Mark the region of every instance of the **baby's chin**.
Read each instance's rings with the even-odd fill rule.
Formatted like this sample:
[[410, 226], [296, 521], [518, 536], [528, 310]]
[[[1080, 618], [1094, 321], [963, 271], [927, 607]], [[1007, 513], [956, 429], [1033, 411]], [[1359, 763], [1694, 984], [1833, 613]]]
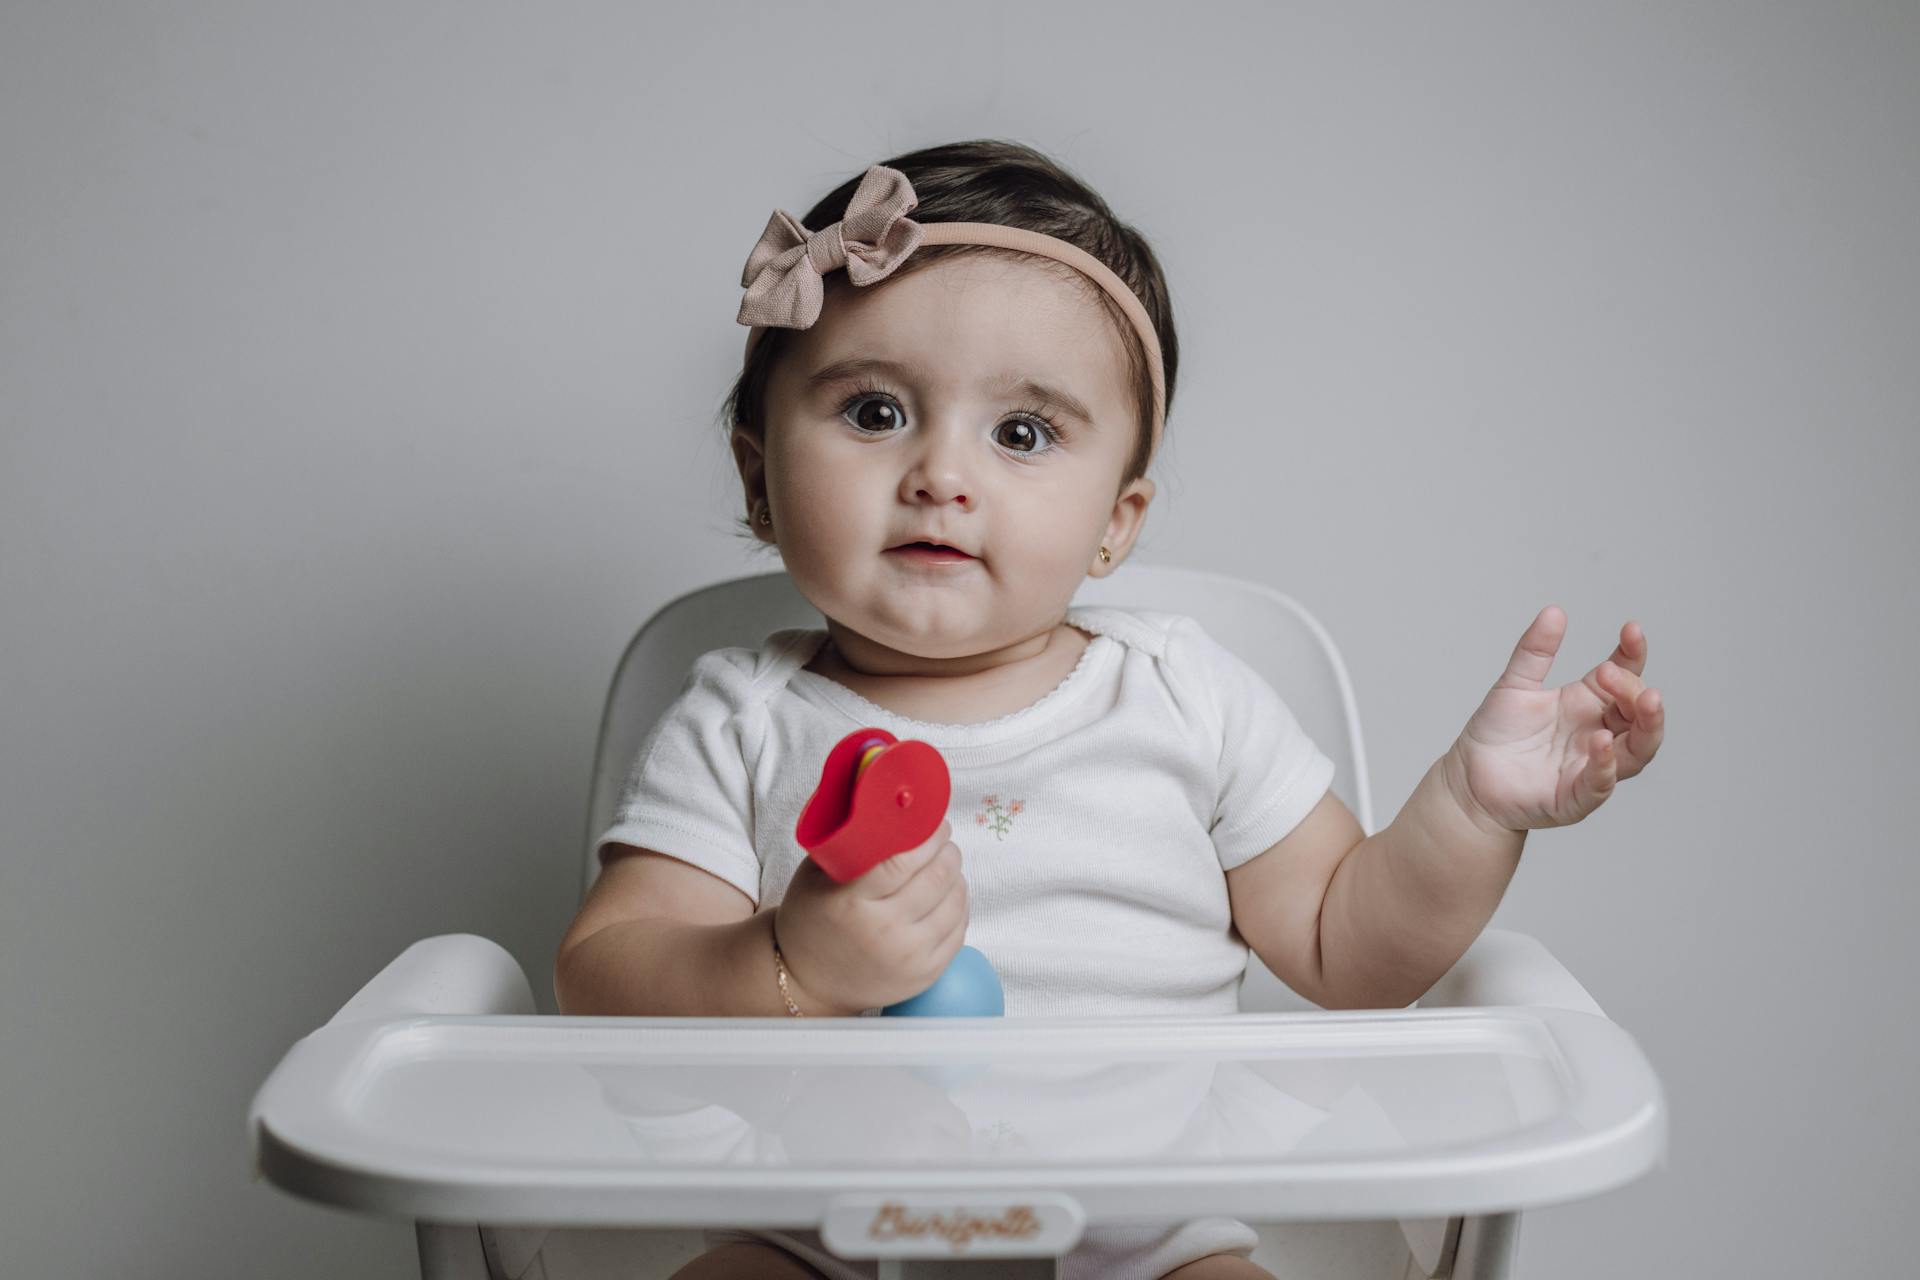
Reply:
[[862, 653], [873, 666], [918, 663], [949, 665], [954, 669], [921, 673], [954, 676], [977, 674], [1009, 662], [1036, 656], [1050, 641], [1051, 628], [1042, 628], [1038, 635], [1021, 634], [1005, 635], [982, 633], [977, 627], [947, 628], [931, 625], [917, 628], [883, 627], [869, 623], [871, 630], [861, 628], [856, 622], [840, 622], [843, 627], [854, 633], [852, 644], [879, 649], [881, 653]]
[[982, 658], [1002, 647], [983, 637], [971, 636], [963, 637], [934, 633], [906, 636], [894, 635], [880, 639], [866, 633], [861, 633], [867, 644], [885, 650], [888, 656], [932, 662], [962, 662], [968, 659]]

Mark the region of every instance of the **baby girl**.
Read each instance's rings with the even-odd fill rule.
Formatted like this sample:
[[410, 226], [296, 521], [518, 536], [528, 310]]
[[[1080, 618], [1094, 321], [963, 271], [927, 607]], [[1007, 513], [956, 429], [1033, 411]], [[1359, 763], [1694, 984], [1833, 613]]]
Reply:
[[[1235, 1012], [1249, 946], [1290, 988], [1326, 1009], [1403, 1008], [1457, 962], [1490, 918], [1517, 866], [1527, 830], [1577, 823], [1650, 762], [1664, 735], [1661, 696], [1643, 681], [1648, 641], [1631, 621], [1608, 659], [1559, 689], [1543, 685], [1567, 626], [1552, 605], [1534, 617], [1484, 701], [1388, 827], [1369, 837], [1329, 787], [1334, 769], [1265, 680], [1188, 616], [1070, 604], [1083, 579], [1118, 573], [1140, 532], [1156, 486], [1147, 478], [1174, 390], [1178, 351], [1167, 286], [1150, 246], [1085, 185], [1031, 148], [984, 140], [931, 148], [877, 164], [824, 197], [800, 222], [777, 210], [745, 265], [747, 354], [727, 415], [752, 537], [771, 547], [826, 625], [703, 654], [640, 750], [614, 823], [599, 839], [603, 871], [560, 946], [554, 984], [562, 1014], [852, 1017], [909, 998], [933, 983], [966, 940], [993, 960], [1010, 1016]], [[933, 744], [952, 774], [949, 816], [931, 838], [843, 886], [803, 856], [793, 829], [834, 743], [861, 726]], [[1068, 1278], [1212, 1280], [1270, 1275], [1249, 1259], [1258, 1237], [1243, 1222], [1212, 1218], [1178, 1223], [1094, 1224], [1061, 1266]], [[871, 1277], [875, 1268], [834, 1257], [812, 1232], [719, 1231], [677, 1277]]]

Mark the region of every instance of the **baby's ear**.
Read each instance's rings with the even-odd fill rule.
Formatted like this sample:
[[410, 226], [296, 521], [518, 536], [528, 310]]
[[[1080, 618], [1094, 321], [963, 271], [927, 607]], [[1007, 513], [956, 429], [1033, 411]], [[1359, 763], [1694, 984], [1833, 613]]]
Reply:
[[764, 447], [758, 434], [743, 424], [735, 424], [730, 435], [730, 445], [746, 494], [749, 506], [765, 498], [764, 473]]
[[1122, 559], [1135, 541], [1144, 523], [1147, 511], [1156, 491], [1154, 481], [1141, 476], [1126, 485], [1117, 496], [1109, 523], [1105, 543], [1116, 560]]

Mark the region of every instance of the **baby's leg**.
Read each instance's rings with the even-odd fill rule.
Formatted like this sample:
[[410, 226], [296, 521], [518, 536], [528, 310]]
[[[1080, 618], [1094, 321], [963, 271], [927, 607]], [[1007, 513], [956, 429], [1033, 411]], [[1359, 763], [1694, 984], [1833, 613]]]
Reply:
[[1215, 1253], [1182, 1265], [1167, 1273], [1160, 1280], [1275, 1280], [1271, 1272], [1247, 1258], [1236, 1254]]
[[700, 1255], [673, 1274], [672, 1280], [822, 1280], [821, 1272], [773, 1245], [764, 1243], [735, 1242], [718, 1247]]

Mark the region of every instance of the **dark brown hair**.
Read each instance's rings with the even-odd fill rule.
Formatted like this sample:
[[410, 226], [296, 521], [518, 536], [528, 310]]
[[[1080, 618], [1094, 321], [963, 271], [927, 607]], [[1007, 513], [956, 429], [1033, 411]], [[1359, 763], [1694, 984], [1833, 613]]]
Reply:
[[[987, 222], [1020, 227], [1050, 235], [1077, 246], [1108, 266], [1139, 297], [1160, 340], [1167, 412], [1171, 411], [1178, 364], [1178, 345], [1167, 286], [1159, 264], [1143, 235], [1119, 219], [1096, 192], [1054, 160], [1021, 143], [981, 138], [928, 148], [878, 162], [907, 175], [918, 201], [909, 216], [916, 222]], [[1120, 489], [1144, 475], [1152, 452], [1153, 388], [1147, 357], [1135, 328], [1107, 292], [1074, 268], [1053, 260], [990, 246], [940, 245], [917, 248], [896, 270], [890, 279], [945, 259], [968, 254], [1000, 255], [1049, 269], [1080, 284], [1101, 304], [1122, 340], [1137, 407], [1136, 448], [1121, 478]], [[729, 434], [736, 425], [764, 440], [766, 386], [791, 330], [774, 327], [765, 331], [724, 402], [721, 419]], [[811, 232], [841, 220], [865, 170], [824, 196], [800, 221]]]

